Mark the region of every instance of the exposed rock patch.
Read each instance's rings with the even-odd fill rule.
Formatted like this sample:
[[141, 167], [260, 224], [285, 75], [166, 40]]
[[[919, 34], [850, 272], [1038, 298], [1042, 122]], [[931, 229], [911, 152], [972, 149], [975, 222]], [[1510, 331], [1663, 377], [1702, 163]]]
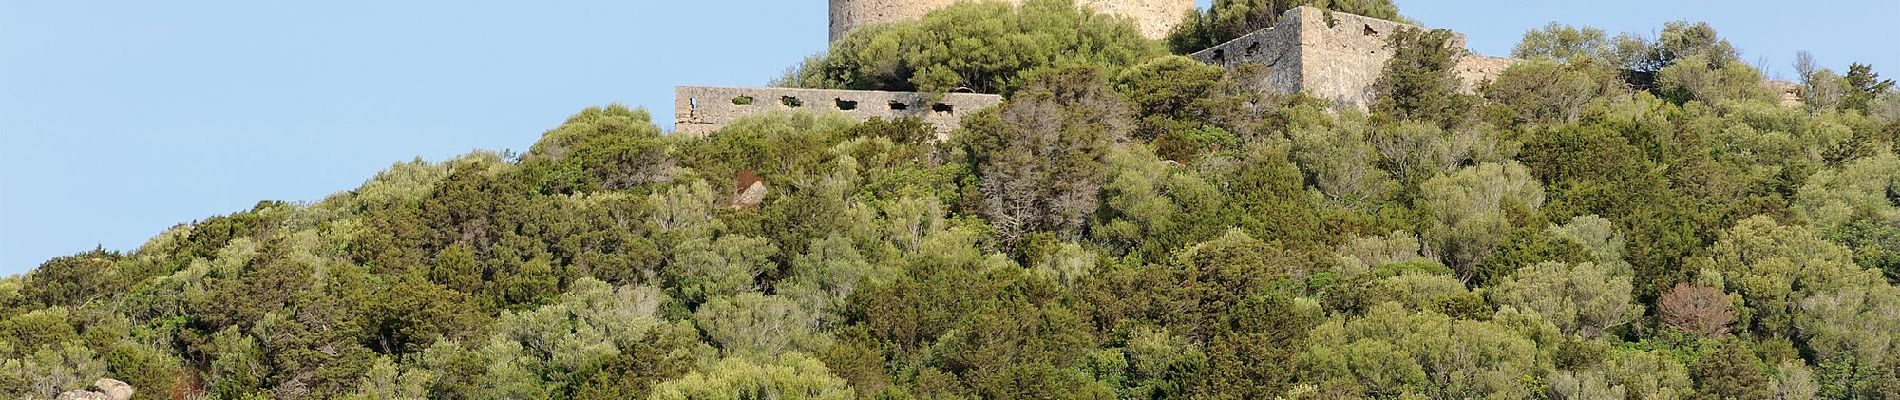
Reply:
[[730, 207], [737, 209], [755, 209], [759, 207], [768, 193], [767, 186], [763, 179], [751, 171], [741, 171], [736, 178], [737, 183], [734, 189]]
[[108, 378], [100, 378], [86, 390], [75, 390], [62, 393], [55, 400], [127, 400], [131, 399], [135, 391], [130, 385], [124, 382]]

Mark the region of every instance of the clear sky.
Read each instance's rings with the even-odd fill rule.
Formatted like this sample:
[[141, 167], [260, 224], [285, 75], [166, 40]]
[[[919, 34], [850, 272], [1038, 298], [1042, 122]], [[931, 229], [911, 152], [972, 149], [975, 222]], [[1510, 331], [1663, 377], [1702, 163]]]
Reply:
[[[48, 258], [95, 248], [129, 250], [174, 224], [242, 210], [264, 199], [309, 201], [352, 188], [393, 162], [417, 158], [440, 160], [475, 149], [526, 149], [546, 130], [585, 106], [616, 102], [649, 108], [669, 127], [673, 85], [761, 85], [826, 44], [827, 14], [822, 0], [444, 1], [134, 1], [0, 0], [0, 274], [23, 273]], [[1803, 3], [1756, 1], [1421, 1], [1399, 0], [1403, 13], [1430, 26], [1466, 32], [1474, 51], [1505, 55], [1524, 31], [1554, 21], [1651, 34], [1668, 20], [1710, 21], [1752, 61], [1764, 56], [1771, 71], [1786, 75], [1795, 50], [1811, 50], [1822, 65], [1842, 70], [1848, 62], [1870, 62], [1879, 70], [1900, 71], [1900, 45], [1894, 42], [1893, 16], [1900, 15], [1900, 0], [1856, 0]]]

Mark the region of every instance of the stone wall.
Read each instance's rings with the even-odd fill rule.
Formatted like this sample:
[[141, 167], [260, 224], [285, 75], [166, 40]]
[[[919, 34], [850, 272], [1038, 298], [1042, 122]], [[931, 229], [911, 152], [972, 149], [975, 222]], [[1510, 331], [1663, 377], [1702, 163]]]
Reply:
[[[968, 0], [830, 0], [830, 40], [835, 41], [843, 37], [845, 33], [862, 26], [921, 19], [928, 12]], [[1152, 39], [1163, 39], [1183, 18], [1187, 12], [1195, 7], [1194, 0], [1076, 0], [1078, 4], [1106, 13], [1132, 19], [1143, 35]], [[989, 0], [1021, 5], [1023, 0]]]
[[941, 139], [960, 125], [962, 117], [972, 112], [1002, 103], [1002, 97], [997, 95], [960, 93], [938, 94], [926, 93], [773, 88], [696, 87], [676, 87], [676, 133], [698, 136], [709, 134], [739, 118], [780, 111], [836, 112], [860, 121], [876, 117], [887, 119], [915, 117], [935, 126]]
[[1297, 26], [1282, 23], [1279, 27], [1260, 30], [1191, 55], [1193, 59], [1230, 69], [1245, 64], [1259, 64], [1267, 70], [1264, 86], [1282, 93], [1299, 92], [1303, 86], [1301, 82], [1303, 57], [1302, 47], [1298, 46], [1299, 30]]
[[1776, 94], [1780, 105], [1784, 107], [1800, 107], [1805, 106], [1801, 96], [1802, 85], [1794, 82], [1775, 80], [1765, 80], [1763, 85]]
[[1507, 69], [1515, 64], [1520, 60], [1509, 58], [1495, 57], [1472, 54], [1468, 54], [1456, 65], [1456, 74], [1464, 82], [1466, 93], [1475, 93], [1482, 84], [1493, 81]]
[[[1351, 14], [1326, 11], [1310, 7], [1299, 7], [1286, 12], [1273, 28], [1259, 31], [1193, 54], [1194, 59], [1230, 68], [1243, 64], [1260, 64], [1268, 67], [1267, 87], [1284, 93], [1303, 92], [1313, 96], [1334, 101], [1337, 105], [1367, 108], [1373, 101], [1370, 89], [1383, 73], [1386, 62], [1392, 57], [1394, 51], [1386, 45], [1389, 36], [1403, 28], [1425, 29], [1416, 26]], [[1493, 79], [1516, 60], [1467, 54], [1455, 68], [1455, 72], [1465, 83], [1465, 91], [1475, 90], [1478, 84]], [[1465, 36], [1455, 34], [1452, 45], [1464, 48]]]
[[[1299, 45], [1307, 62], [1301, 70], [1301, 90], [1340, 104], [1349, 104], [1364, 108], [1372, 103], [1371, 87], [1382, 76], [1385, 65], [1394, 52], [1387, 45], [1388, 38], [1406, 25], [1395, 22], [1342, 13], [1331, 13], [1311, 8], [1302, 7], [1290, 11], [1282, 20], [1296, 24], [1300, 32]], [[1461, 47], [1463, 37], [1455, 39]]]

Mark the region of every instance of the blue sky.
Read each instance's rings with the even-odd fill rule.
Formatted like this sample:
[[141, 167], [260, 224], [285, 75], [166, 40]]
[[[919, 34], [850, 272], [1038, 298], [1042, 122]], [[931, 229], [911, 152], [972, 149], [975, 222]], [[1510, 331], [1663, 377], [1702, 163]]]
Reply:
[[[308, 1], [304, 2], [0, 0], [0, 274], [22, 273], [48, 258], [94, 248], [129, 250], [174, 224], [242, 210], [264, 199], [307, 201], [352, 188], [393, 162], [417, 158], [440, 160], [475, 149], [526, 149], [544, 131], [585, 106], [616, 102], [653, 109], [658, 120], [669, 121], [673, 85], [761, 85], [825, 44], [827, 28], [824, 0], [635, 1]], [[1761, 1], [1399, 1], [1403, 13], [1428, 25], [1464, 31], [1477, 52], [1504, 55], [1525, 31], [1554, 20], [1618, 31], [1653, 32], [1667, 20], [1709, 20], [1751, 60], [1764, 56], [1771, 71], [1785, 75], [1795, 50], [1811, 50], [1823, 65], [1840, 69], [1854, 60], [1900, 72], [1900, 46], [1891, 41], [1891, 16], [1900, 15], [1900, 1], [1856, 0], [1801, 4]]]

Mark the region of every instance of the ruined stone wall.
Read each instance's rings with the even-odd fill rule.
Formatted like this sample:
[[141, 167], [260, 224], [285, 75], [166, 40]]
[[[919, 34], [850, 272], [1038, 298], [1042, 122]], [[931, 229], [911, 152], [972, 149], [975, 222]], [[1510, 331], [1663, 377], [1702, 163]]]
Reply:
[[698, 87], [676, 86], [676, 134], [699, 136], [709, 134], [739, 118], [781, 111], [835, 112], [861, 121], [876, 117], [888, 119], [915, 117], [935, 126], [941, 139], [960, 125], [962, 117], [972, 112], [1002, 103], [1002, 96], [983, 94], [955, 93], [946, 94], [777, 88]]
[[1467, 54], [1458, 64], [1455, 68], [1456, 74], [1464, 82], [1464, 88], [1467, 93], [1475, 93], [1483, 84], [1494, 80], [1510, 67], [1516, 64], [1520, 60], [1509, 58], [1484, 56], [1475, 54]]
[[[862, 26], [916, 20], [920, 19], [929, 12], [967, 0], [830, 0], [830, 40], [835, 41], [843, 37], [845, 33]], [[1152, 39], [1163, 39], [1183, 18], [1186, 13], [1195, 7], [1194, 0], [1076, 0], [1077, 4], [1089, 7], [1099, 12], [1131, 18], [1143, 35]], [[988, 0], [1020, 5], [1024, 0]]]
[[1780, 106], [1793, 108], [1805, 106], [1801, 93], [1803, 87], [1801, 84], [1793, 82], [1776, 80], [1765, 80], [1763, 85], [1777, 95]]
[[1191, 55], [1190, 57], [1202, 62], [1231, 69], [1244, 64], [1259, 64], [1267, 70], [1263, 87], [1282, 93], [1293, 93], [1301, 90], [1302, 49], [1298, 44], [1298, 28], [1282, 23], [1280, 27], [1263, 29]]
[[[1374, 102], [1370, 89], [1383, 74], [1385, 64], [1392, 58], [1393, 50], [1386, 45], [1390, 35], [1403, 28], [1424, 29], [1416, 26], [1351, 14], [1326, 11], [1310, 7], [1299, 7], [1286, 12], [1273, 28], [1256, 32], [1191, 55], [1197, 60], [1228, 67], [1251, 63], [1269, 66], [1270, 73], [1265, 86], [1284, 93], [1302, 92], [1346, 106], [1364, 109]], [[1493, 79], [1516, 60], [1468, 54], [1460, 60], [1454, 71], [1465, 83], [1465, 90], [1474, 91], [1479, 83]], [[1451, 45], [1464, 48], [1465, 36], [1455, 33]]]
[[[1313, 95], [1333, 101], [1337, 104], [1367, 108], [1372, 102], [1371, 88], [1382, 75], [1386, 64], [1393, 55], [1393, 50], [1387, 46], [1389, 37], [1401, 29], [1409, 26], [1395, 22], [1343, 13], [1331, 13], [1309, 7], [1299, 7], [1282, 17], [1283, 24], [1289, 23], [1299, 30], [1299, 45], [1306, 61], [1301, 70], [1301, 89]], [[1463, 36], [1454, 39], [1462, 48]]]

